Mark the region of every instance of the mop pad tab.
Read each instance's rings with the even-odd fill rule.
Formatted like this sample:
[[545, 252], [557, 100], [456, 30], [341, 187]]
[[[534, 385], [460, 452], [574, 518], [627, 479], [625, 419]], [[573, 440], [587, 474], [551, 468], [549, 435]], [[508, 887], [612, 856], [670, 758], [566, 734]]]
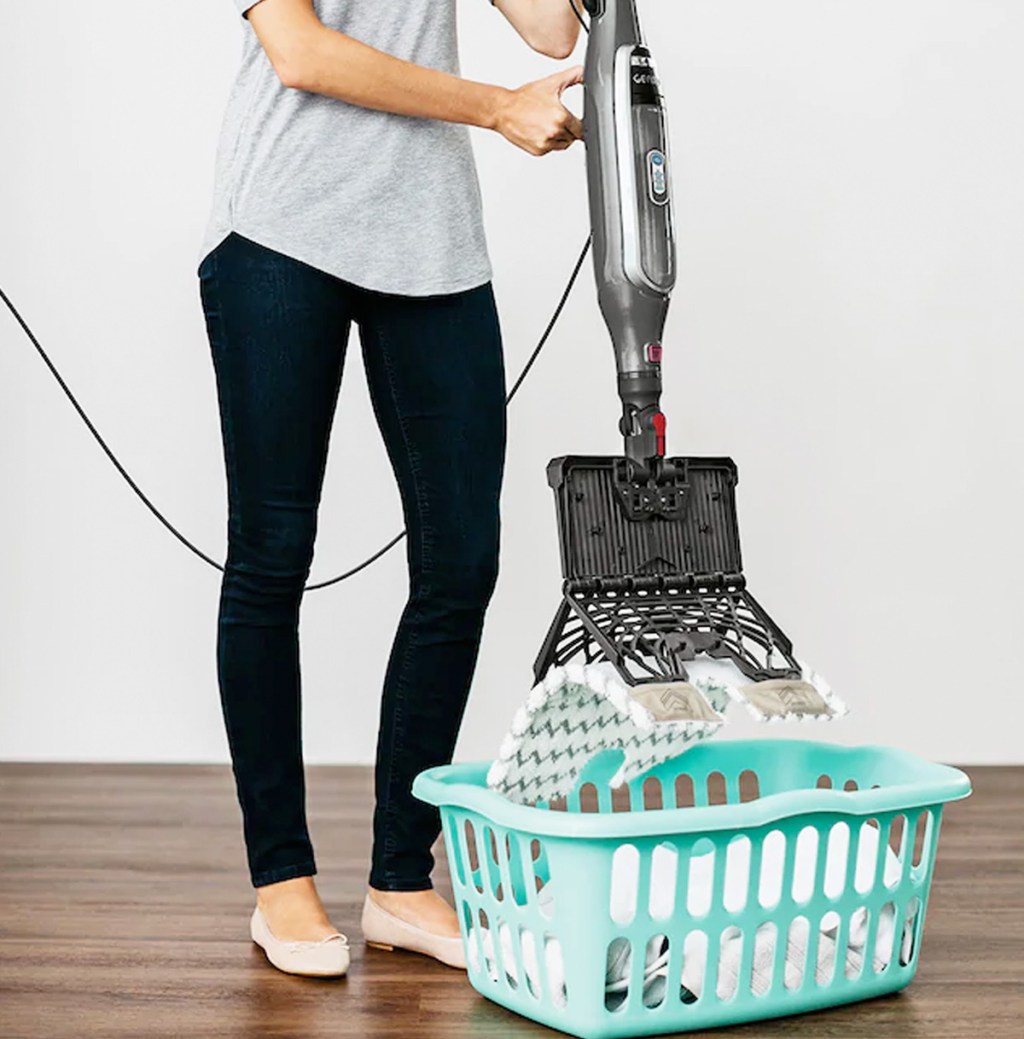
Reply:
[[764, 718], [795, 716], [831, 716], [834, 712], [817, 689], [809, 682], [781, 679], [777, 679], [740, 686], [737, 691], [744, 701]]
[[630, 696], [648, 710], [656, 721], [696, 721], [713, 722], [721, 720], [721, 716], [697, 687], [687, 682], [672, 682], [668, 683], [646, 683], [629, 689]]
[[729, 702], [729, 693], [713, 680], [690, 683], [657, 683], [648, 688], [627, 688], [609, 662], [553, 667], [533, 689], [516, 715], [487, 776], [488, 786], [513, 801], [528, 804], [568, 795], [576, 786], [585, 765], [602, 750], [622, 749], [624, 758], [608, 784], [615, 788], [682, 752], [691, 742], [715, 734], [724, 722], [721, 712]]
[[686, 662], [691, 681], [712, 682], [726, 691], [733, 702], [743, 705], [756, 720], [764, 722], [813, 721], [830, 720], [844, 716], [849, 712], [847, 706], [832, 690], [825, 678], [804, 661], [797, 660], [801, 677], [773, 679], [753, 683], [727, 658], [715, 658], [699, 653], [695, 660]]

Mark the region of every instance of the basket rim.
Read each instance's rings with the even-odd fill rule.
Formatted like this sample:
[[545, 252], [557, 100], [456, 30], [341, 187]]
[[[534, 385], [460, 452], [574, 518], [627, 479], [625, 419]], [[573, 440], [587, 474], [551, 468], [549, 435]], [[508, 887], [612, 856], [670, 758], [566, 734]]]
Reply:
[[[847, 746], [811, 740], [781, 739], [770, 742], [785, 745], [789, 750], [824, 751], [838, 759], [863, 757], [864, 753], [884, 757], [907, 768], [909, 780], [875, 788], [850, 791], [831, 789], [801, 789], [780, 792], [737, 804], [602, 813], [553, 811], [515, 803], [485, 786], [489, 762], [473, 762], [436, 766], [420, 773], [413, 782], [413, 795], [440, 808], [463, 808], [506, 828], [541, 836], [600, 839], [611, 838], [666, 836], [712, 831], [755, 828], [795, 816], [824, 813], [868, 817], [874, 814], [929, 806], [967, 798], [973, 789], [968, 774], [953, 766], [932, 762], [910, 752], [878, 744]], [[700, 745], [708, 754], [713, 747], [726, 745], [739, 751], [762, 747], [769, 741], [752, 739]]]

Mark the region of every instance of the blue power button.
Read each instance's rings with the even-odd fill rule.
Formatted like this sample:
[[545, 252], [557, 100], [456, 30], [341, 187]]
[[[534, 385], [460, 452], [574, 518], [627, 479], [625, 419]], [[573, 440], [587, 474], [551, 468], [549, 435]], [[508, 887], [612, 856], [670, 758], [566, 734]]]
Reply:
[[662, 204], [666, 201], [668, 185], [667, 181], [666, 162], [664, 153], [657, 149], [652, 149], [648, 154], [648, 174], [650, 197], [655, 203]]

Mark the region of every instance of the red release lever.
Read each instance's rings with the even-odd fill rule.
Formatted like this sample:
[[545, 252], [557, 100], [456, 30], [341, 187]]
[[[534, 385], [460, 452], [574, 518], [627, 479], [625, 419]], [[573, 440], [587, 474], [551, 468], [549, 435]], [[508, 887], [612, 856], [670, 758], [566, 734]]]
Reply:
[[652, 417], [652, 424], [656, 434], [656, 449], [659, 457], [664, 457], [666, 452], [666, 417], [662, 412], [658, 411]]

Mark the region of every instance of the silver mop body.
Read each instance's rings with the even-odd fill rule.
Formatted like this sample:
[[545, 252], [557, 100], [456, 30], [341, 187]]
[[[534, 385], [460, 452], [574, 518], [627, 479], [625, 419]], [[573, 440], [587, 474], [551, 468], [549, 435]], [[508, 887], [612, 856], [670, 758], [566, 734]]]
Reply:
[[668, 456], [666, 418], [661, 410], [663, 331], [676, 272], [670, 156], [663, 99], [652, 55], [645, 45], [633, 0], [583, 0], [591, 21], [584, 70], [584, 136], [595, 277], [600, 307], [612, 341], [621, 403], [622, 456], [571, 455], [552, 459], [546, 472], [555, 496], [563, 577], [562, 598], [534, 663], [534, 686], [489, 774], [491, 786], [520, 801], [568, 794], [586, 761], [601, 749], [620, 748], [625, 758], [612, 783], [623, 782], [720, 728], [727, 703], [739, 702], [761, 720], [827, 719], [846, 712], [822, 678], [795, 656], [790, 639], [749, 591], [742, 565], [736, 507], [737, 466], [729, 457]]

